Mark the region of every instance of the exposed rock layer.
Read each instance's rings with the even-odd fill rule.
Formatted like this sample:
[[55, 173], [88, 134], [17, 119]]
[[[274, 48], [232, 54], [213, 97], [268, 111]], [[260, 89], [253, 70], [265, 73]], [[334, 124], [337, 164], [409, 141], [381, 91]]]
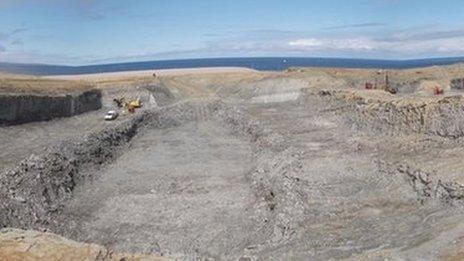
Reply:
[[102, 95], [100, 90], [90, 90], [82, 93], [65, 95], [58, 95], [54, 96], [46, 95], [34, 95], [24, 94], [12, 95], [4, 94], [0, 95], [0, 125], [11, 125], [37, 121], [45, 121], [60, 117], [68, 117], [90, 111], [100, 109], [102, 105], [101, 100]]

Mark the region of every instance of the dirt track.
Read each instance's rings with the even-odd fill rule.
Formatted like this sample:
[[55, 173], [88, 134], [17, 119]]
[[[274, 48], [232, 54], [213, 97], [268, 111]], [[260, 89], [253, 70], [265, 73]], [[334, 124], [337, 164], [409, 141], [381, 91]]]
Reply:
[[[155, 124], [136, 131], [136, 135], [120, 145], [116, 144], [108, 156], [96, 164], [80, 168], [81, 154], [72, 155], [77, 163], [72, 175], [80, 177], [68, 197], [58, 196], [32, 207], [46, 210], [38, 214], [36, 223], [22, 223], [19, 227], [28, 228], [40, 226], [76, 240], [101, 244], [123, 252], [159, 253], [184, 259], [207, 257], [232, 260], [245, 256], [262, 259], [288, 259], [305, 260], [350, 259], [439, 260], [459, 252], [464, 233], [462, 205], [462, 165], [459, 161], [463, 154], [460, 119], [463, 103], [448, 109], [445, 96], [411, 99], [410, 95], [391, 96], [344, 88], [343, 83], [352, 82], [323, 70], [314, 73], [276, 74], [230, 74], [222, 77], [194, 75], [160, 79], [159, 85], [168, 88], [176, 98], [195, 97], [218, 97], [191, 102], [183, 102], [160, 109], [147, 110], [144, 120], [151, 119]], [[454, 125], [442, 123], [443, 115], [455, 117]], [[425, 104], [425, 110], [414, 107], [419, 100]], [[425, 120], [416, 123], [417, 114]], [[12, 210], [19, 207], [11, 203]]]

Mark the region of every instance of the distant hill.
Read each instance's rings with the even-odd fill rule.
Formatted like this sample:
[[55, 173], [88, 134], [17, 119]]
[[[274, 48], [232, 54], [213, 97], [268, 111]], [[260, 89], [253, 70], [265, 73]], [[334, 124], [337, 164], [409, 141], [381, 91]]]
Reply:
[[464, 57], [441, 58], [408, 60], [383, 60], [361, 59], [323, 58], [274, 57], [267, 58], [220, 58], [198, 59], [152, 61], [121, 63], [80, 66], [67, 66], [57, 65], [35, 64], [0, 63], [0, 71], [11, 73], [38, 75], [69, 75], [110, 72], [160, 69], [183, 68], [216, 67], [245, 67], [260, 70], [284, 70], [290, 67], [327, 67], [350, 68], [370, 68], [401, 69], [421, 67], [426, 67], [436, 65], [447, 65], [464, 62]]

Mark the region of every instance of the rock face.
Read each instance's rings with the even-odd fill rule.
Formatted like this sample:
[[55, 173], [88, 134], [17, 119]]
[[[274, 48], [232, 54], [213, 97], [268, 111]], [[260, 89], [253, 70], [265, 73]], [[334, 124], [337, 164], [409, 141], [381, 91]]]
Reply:
[[454, 89], [459, 90], [463, 90], [464, 88], [464, 78], [459, 78], [451, 80], [451, 88]]
[[0, 95], [0, 125], [11, 125], [37, 121], [45, 121], [60, 117], [69, 117], [89, 111], [100, 109], [102, 105], [101, 100], [102, 95], [100, 90], [90, 90], [82, 93], [71, 95], [50, 96], [48, 95], [30, 95], [26, 94], [22, 95]]
[[343, 107], [347, 118], [352, 123], [358, 126], [367, 128], [381, 132], [385, 132], [398, 131], [408, 133], [420, 133], [434, 135], [449, 138], [458, 138], [464, 136], [464, 101], [463, 97], [459, 95], [451, 96], [440, 96], [425, 98], [417, 98], [413, 99], [405, 98], [398, 98], [385, 92], [375, 91], [371, 91], [368, 93], [351, 90], [321, 90], [318, 95], [338, 106]]
[[53, 234], [34, 231], [29, 231], [14, 229], [4, 229], [0, 231], [0, 260], [9, 260], [11, 261], [22, 260], [99, 260], [103, 261], [110, 260], [168, 260], [159, 256], [130, 255], [118, 254], [114, 253], [110, 250], [98, 245], [92, 244], [79, 243]]

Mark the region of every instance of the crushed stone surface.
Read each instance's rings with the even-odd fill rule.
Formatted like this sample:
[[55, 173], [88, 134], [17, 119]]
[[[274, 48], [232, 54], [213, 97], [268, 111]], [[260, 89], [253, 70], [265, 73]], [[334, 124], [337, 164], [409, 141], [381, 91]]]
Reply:
[[[133, 135], [126, 145], [113, 147], [119, 153], [99, 166], [80, 170], [88, 180], [71, 184], [73, 196], [59, 209], [48, 210], [62, 225], [43, 227], [74, 240], [98, 244], [122, 252], [150, 254], [155, 253], [181, 259], [210, 258], [232, 260], [247, 257], [260, 260], [328, 260], [334, 259], [369, 260], [442, 260], [464, 243], [463, 208], [464, 190], [461, 173], [464, 169], [461, 159], [464, 152], [459, 122], [450, 129], [438, 117], [450, 112], [459, 120], [462, 114], [455, 106], [442, 110], [438, 102], [429, 115], [435, 116], [429, 125], [421, 124], [422, 109], [406, 106], [393, 108], [391, 103], [380, 102], [369, 107], [368, 100], [341, 101], [302, 90], [309, 85], [304, 79], [295, 80], [272, 77], [243, 82], [245, 89], [237, 83], [205, 85], [209, 92], [222, 98], [219, 102], [203, 101], [196, 105], [182, 106], [173, 105], [170, 116], [165, 119], [162, 112], [148, 119], [163, 119], [167, 126], [151, 126]], [[14, 164], [11, 160], [52, 142], [67, 138], [82, 130], [100, 128], [96, 113], [82, 116], [82, 124], [67, 119], [53, 122], [45, 127], [39, 124], [30, 125], [35, 138], [24, 128], [1, 129], [0, 136], [7, 137], [16, 132], [24, 140], [24, 148], [0, 154], [2, 164]], [[190, 80], [180, 77], [164, 82], [163, 89], [175, 84], [181, 91]], [[54, 124], [75, 127], [68, 133], [53, 134]], [[189, 120], [177, 120], [177, 114], [188, 115]], [[1, 146], [14, 146], [16, 141], [12, 139]], [[311, 78], [312, 84], [320, 83], [319, 76]], [[25, 204], [22, 198], [14, 206]], [[199, 84], [204, 84], [206, 80], [198, 78]], [[425, 126], [434, 131], [422, 131]], [[50, 134], [49, 140], [40, 139]]]

